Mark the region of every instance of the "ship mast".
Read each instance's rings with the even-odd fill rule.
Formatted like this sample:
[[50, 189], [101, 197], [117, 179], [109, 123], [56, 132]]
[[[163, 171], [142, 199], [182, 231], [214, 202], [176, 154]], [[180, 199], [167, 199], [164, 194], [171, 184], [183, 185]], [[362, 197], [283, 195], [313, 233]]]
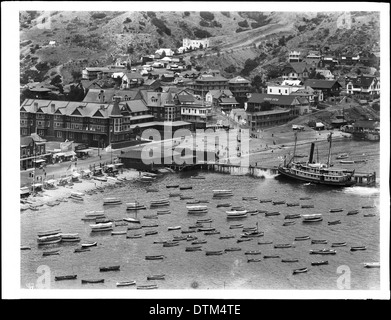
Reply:
[[294, 161], [296, 151], [297, 137], [297, 132], [295, 132], [295, 141], [293, 155], [289, 162], [288, 161], [288, 166], [289, 164], [293, 159]]
[[327, 163], [327, 167], [331, 166], [330, 165], [331, 155], [332, 137], [332, 133], [331, 131], [327, 139], [329, 142], [329, 150]]

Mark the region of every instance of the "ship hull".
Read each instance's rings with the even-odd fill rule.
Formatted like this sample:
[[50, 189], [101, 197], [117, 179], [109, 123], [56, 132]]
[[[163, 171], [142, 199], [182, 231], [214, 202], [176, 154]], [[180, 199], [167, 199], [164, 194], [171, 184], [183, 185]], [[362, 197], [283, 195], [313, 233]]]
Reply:
[[348, 187], [352, 186], [357, 182], [353, 181], [335, 182], [329, 181], [319, 181], [321, 180], [307, 178], [292, 174], [292, 173], [285, 171], [283, 167], [279, 167], [278, 170], [279, 174], [290, 179], [298, 180], [300, 181], [314, 183], [322, 185], [326, 185], [336, 187]]

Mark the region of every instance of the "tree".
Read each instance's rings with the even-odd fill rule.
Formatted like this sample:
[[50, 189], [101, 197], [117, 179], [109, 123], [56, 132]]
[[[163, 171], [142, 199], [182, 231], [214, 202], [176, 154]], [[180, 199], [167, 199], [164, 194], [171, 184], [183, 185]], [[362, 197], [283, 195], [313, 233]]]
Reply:
[[82, 79], [82, 72], [78, 70], [75, 70], [71, 72], [71, 75], [74, 81], [76, 81], [80, 79], [81, 77]]
[[60, 83], [61, 85], [62, 79], [60, 75], [56, 75], [51, 81], [50, 84], [56, 86], [58, 86]]
[[324, 80], [325, 80], [325, 76], [321, 74], [318, 72], [317, 74], [316, 72], [315, 79]]
[[165, 53], [164, 49], [160, 55], [161, 60], [162, 58], [166, 57], [166, 51]]
[[285, 36], [282, 36], [278, 41], [279, 46], [285, 46], [286, 43]]
[[260, 89], [263, 85], [262, 77], [260, 75], [256, 75], [253, 79], [251, 85], [257, 89]]
[[199, 48], [201, 51], [203, 48], [203, 47], [202, 43], [200, 43]]

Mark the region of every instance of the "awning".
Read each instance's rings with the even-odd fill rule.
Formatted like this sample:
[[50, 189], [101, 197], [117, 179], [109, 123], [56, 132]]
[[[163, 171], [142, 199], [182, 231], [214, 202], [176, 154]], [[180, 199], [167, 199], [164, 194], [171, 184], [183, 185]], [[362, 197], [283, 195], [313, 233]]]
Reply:
[[26, 188], [22, 188], [21, 187], [20, 192], [21, 195], [25, 194], [29, 194], [30, 193], [29, 189], [25, 187]]
[[56, 181], [53, 179], [51, 179], [45, 182], [48, 184], [55, 184]]
[[94, 150], [92, 149], [84, 149], [80, 150], [76, 150], [76, 152], [90, 152]]
[[46, 161], [42, 159], [38, 159], [34, 160], [31, 160], [36, 163], [41, 163]]
[[74, 172], [73, 174], [72, 172], [72, 177], [76, 178], [80, 177], [80, 174], [76, 172]]
[[77, 154], [73, 151], [68, 151], [64, 153], [64, 156], [67, 157], [71, 156], [75, 156]]
[[90, 174], [92, 172], [88, 169], [81, 171], [86, 174]]
[[38, 184], [33, 184], [32, 187], [37, 188], [38, 187], [42, 187], [42, 184], [40, 183], [36, 183]]
[[65, 156], [65, 153], [61, 152], [53, 154], [54, 159], [56, 157]]

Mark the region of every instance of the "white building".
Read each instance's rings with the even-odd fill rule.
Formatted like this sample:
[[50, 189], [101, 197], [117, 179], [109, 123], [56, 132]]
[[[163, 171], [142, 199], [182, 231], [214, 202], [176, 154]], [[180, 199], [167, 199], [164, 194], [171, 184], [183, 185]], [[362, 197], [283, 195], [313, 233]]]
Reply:
[[198, 48], [202, 45], [203, 48], [209, 47], [209, 40], [208, 38], [202, 39], [193, 40], [186, 38], [184, 38], [182, 47], [186, 48], [187, 49], [191, 47], [192, 49]]
[[326, 80], [334, 80], [334, 76], [331, 72], [330, 70], [326, 69], [316, 69], [316, 73], [320, 73], [319, 74], [324, 76]]
[[291, 51], [289, 54], [288, 58], [288, 62], [301, 62], [302, 59], [301, 52], [297, 51]]
[[279, 84], [269, 83], [267, 87], [267, 94], [278, 95], [290, 95], [295, 92], [299, 90], [306, 88], [302, 85], [300, 80], [294, 80], [296, 81], [290, 80], [286, 80]]
[[167, 57], [172, 56], [174, 55], [174, 51], [170, 49], [162, 49], [162, 48], [157, 50], [156, 49], [155, 54], [162, 55], [163, 52], [165, 52], [165, 54]]

